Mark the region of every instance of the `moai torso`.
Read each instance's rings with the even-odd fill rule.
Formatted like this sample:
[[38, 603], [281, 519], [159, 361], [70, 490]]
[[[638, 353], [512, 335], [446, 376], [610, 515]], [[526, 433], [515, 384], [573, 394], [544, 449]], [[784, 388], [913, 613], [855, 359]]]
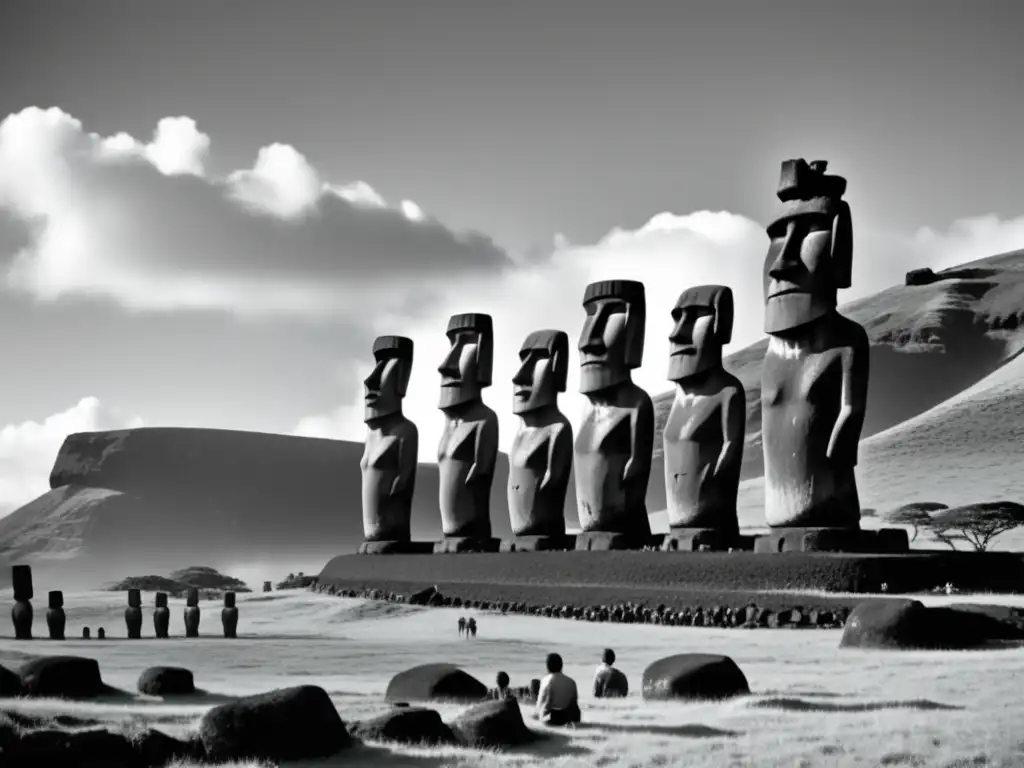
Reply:
[[741, 466], [746, 414], [745, 392], [741, 382], [722, 368], [697, 385], [686, 384], [677, 388], [663, 434], [663, 447], [669, 524], [671, 528], [705, 528], [738, 533], [736, 505]]
[[518, 536], [560, 536], [565, 534], [564, 506], [572, 462], [573, 443], [571, 426], [565, 416], [557, 412], [557, 418], [550, 423], [527, 426], [522, 424], [514, 439], [509, 456], [510, 468], [508, 496], [512, 534]]
[[411, 536], [411, 511], [414, 492], [418, 449], [418, 431], [416, 425], [399, 414], [397, 418], [383, 419], [368, 428], [360, 464], [362, 475], [362, 502], [364, 533], [366, 541], [409, 541]]
[[650, 396], [631, 382], [604, 393], [604, 397], [588, 396], [579, 433], [575, 440], [574, 465], [580, 524], [583, 531], [597, 531], [641, 535], [651, 535], [646, 506], [646, 494], [650, 473], [654, 428], [654, 411]]
[[[859, 499], [855, 479], [856, 447], [861, 425], [853, 436], [834, 435], [843, 410], [844, 394], [860, 389], [866, 397], [869, 345], [867, 334], [861, 326], [834, 312], [814, 323], [813, 333], [795, 341], [777, 337], [771, 338], [764, 360], [762, 378], [762, 432], [765, 466], [765, 510], [768, 526], [857, 527], [860, 517]], [[837, 444], [830, 457], [831, 443]]]
[[490, 511], [490, 492], [497, 452], [498, 423], [496, 414], [480, 401], [475, 401], [466, 408], [447, 410], [438, 452], [440, 495], [439, 499], [443, 535], [447, 537], [489, 538], [491, 534]]

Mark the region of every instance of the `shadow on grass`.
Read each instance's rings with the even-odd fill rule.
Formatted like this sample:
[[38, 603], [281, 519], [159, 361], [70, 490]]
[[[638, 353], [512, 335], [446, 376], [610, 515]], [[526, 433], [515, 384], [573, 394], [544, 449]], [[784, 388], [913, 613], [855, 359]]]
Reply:
[[784, 697], [773, 697], [762, 699], [754, 699], [746, 701], [746, 707], [754, 709], [766, 709], [793, 712], [845, 712], [856, 713], [871, 712], [890, 709], [905, 709], [921, 711], [954, 710], [962, 710], [964, 707], [922, 699], [856, 703], [839, 703], [815, 701], [808, 701], [800, 698]]
[[686, 724], [675, 726], [670, 726], [593, 722], [583, 722], [574, 727], [580, 730], [605, 731], [624, 733], [647, 734], [665, 736], [676, 736], [690, 738], [704, 738], [735, 737], [743, 734], [739, 732], [716, 728], [700, 724]]

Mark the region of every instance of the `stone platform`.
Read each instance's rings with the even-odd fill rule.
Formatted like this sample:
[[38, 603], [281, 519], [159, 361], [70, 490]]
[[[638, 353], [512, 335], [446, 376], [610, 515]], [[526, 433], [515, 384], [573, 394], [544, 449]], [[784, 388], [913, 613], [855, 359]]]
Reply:
[[754, 549], [755, 537], [742, 535], [713, 529], [699, 528], [678, 528], [670, 530], [661, 543], [660, 549], [664, 551], [696, 552], [703, 551], [721, 552], [738, 551], [750, 551]]
[[437, 554], [492, 553], [498, 553], [501, 546], [501, 540], [497, 538], [457, 537], [447, 537], [433, 544], [432, 553]]
[[659, 546], [665, 534], [660, 534], [640, 536], [626, 534], [595, 531], [577, 533], [575, 540], [575, 550], [579, 551], [640, 550], [650, 546]]
[[433, 552], [434, 542], [406, 541], [365, 541], [359, 547], [358, 554], [377, 555], [408, 554], [427, 554]]
[[555, 551], [566, 551], [575, 549], [576, 536], [567, 534], [560, 536], [520, 536], [502, 540], [500, 549], [501, 553], [518, 552]]
[[902, 554], [910, 552], [908, 532], [901, 528], [870, 530], [842, 528], [823, 528], [795, 527], [773, 529], [767, 534], [756, 537], [753, 549], [758, 553], [820, 552], [825, 553], [877, 554]]

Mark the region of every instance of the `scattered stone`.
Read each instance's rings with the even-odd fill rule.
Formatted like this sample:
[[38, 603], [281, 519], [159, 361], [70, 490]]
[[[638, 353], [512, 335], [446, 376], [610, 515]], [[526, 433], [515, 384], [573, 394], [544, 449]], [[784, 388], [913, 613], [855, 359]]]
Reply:
[[36, 697], [89, 698], [101, 695], [107, 690], [102, 681], [98, 662], [90, 658], [60, 655], [34, 658], [24, 663], [18, 671], [24, 695]]
[[55, 766], [116, 766], [120, 768], [143, 768], [147, 765], [126, 736], [103, 729], [68, 731], [52, 729], [45, 729], [22, 734], [9, 748], [4, 749], [4, 765], [13, 768], [50, 765]]
[[747, 679], [732, 659], [727, 656], [710, 654], [680, 654], [657, 660], [645, 669], [642, 680], [642, 697], [647, 700], [681, 699], [720, 699], [750, 693]]
[[142, 672], [138, 680], [137, 689], [140, 693], [153, 696], [191, 695], [195, 693], [195, 689], [193, 673], [187, 668], [163, 666], [149, 667]]
[[887, 649], [962, 649], [979, 647], [991, 640], [1003, 637], [1005, 631], [998, 621], [983, 614], [943, 607], [926, 607], [920, 601], [908, 599], [874, 599], [859, 603], [846, 621], [840, 647]]
[[350, 733], [358, 738], [373, 741], [389, 741], [413, 745], [426, 745], [455, 744], [457, 741], [450, 727], [443, 722], [439, 713], [431, 709], [416, 707], [410, 707], [406, 704], [372, 719], [355, 723], [350, 728]]
[[199, 733], [209, 761], [216, 762], [251, 759], [280, 760], [298, 760], [328, 757], [352, 745], [352, 740], [343, 722], [325, 690], [317, 686], [306, 685], [280, 689], [218, 705], [207, 711], [201, 720]]
[[386, 701], [481, 701], [487, 697], [487, 686], [455, 665], [443, 663], [421, 665], [399, 673], [392, 678], [388, 685], [385, 695]]
[[536, 734], [525, 725], [519, 703], [514, 697], [493, 701], [488, 701], [471, 707], [460, 714], [451, 722], [451, 728], [456, 738], [465, 745], [477, 748], [498, 748], [515, 746], [530, 742], [537, 738]]

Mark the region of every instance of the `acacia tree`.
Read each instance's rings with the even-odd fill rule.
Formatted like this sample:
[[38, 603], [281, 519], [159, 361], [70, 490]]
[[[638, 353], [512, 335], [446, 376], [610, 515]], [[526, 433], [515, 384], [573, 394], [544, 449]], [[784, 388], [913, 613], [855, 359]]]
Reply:
[[1024, 505], [1014, 502], [1004, 500], [971, 504], [946, 510], [931, 516], [926, 525], [936, 539], [956, 551], [956, 541], [968, 542], [977, 552], [985, 552], [993, 539], [1006, 532], [1024, 526]]
[[947, 505], [941, 503], [924, 501], [910, 503], [889, 511], [884, 516], [885, 520], [894, 524], [908, 526], [912, 528], [911, 542], [917, 538], [920, 528], [929, 525], [932, 520], [932, 513], [937, 511], [950, 509]]

